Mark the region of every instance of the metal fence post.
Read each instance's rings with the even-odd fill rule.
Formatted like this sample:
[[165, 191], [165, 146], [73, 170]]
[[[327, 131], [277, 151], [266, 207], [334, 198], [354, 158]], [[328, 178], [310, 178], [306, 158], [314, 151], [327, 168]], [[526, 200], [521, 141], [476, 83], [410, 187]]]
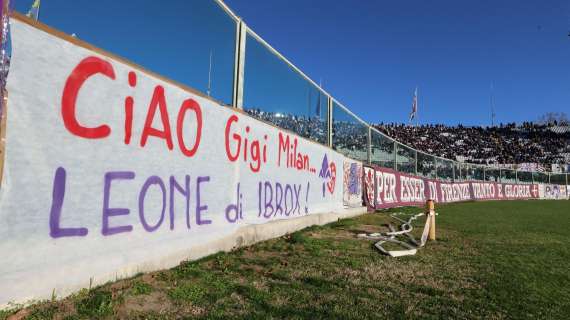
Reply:
[[394, 170], [398, 171], [397, 164], [397, 143], [395, 139], [394, 141]]
[[437, 171], [438, 167], [437, 158], [435, 156], [431, 156], [433, 157], [434, 165], [434, 178], [437, 179], [438, 179], [438, 169]]
[[367, 158], [369, 164], [373, 163], [372, 162], [372, 135], [371, 130], [372, 132], [371, 126], [369, 126], [368, 127], [367, 146], [368, 146], [367, 151], [368, 155]]
[[327, 96], [327, 107], [328, 111], [327, 118], [327, 126], [328, 136], [327, 134], [328, 142], [327, 140], [329, 148], [333, 148], [333, 101], [331, 96]]
[[418, 176], [418, 153], [416, 149], [414, 149], [415, 151], [415, 175]]
[[459, 162], [455, 162], [455, 166], [458, 170], [459, 171], [458, 175], [458, 179], [457, 180], [461, 182], [462, 181], [463, 181], [461, 177], [461, 170], [462, 172], [461, 163]]
[[460, 168], [459, 168], [457, 163], [456, 162], [452, 160], [452, 171], [453, 175], [452, 178], [453, 182], [457, 182], [460, 181]]
[[232, 106], [235, 108], [243, 109], [243, 98], [244, 78], [245, 56], [245, 52], [247, 33], [247, 27], [244, 22], [240, 18], [236, 25], [236, 34], [235, 53], [234, 64], [233, 87]]

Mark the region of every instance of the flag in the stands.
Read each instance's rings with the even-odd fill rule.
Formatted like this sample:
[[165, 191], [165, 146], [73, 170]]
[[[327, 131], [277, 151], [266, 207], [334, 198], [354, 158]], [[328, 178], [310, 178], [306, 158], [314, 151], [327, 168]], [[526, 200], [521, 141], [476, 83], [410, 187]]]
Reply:
[[41, 0], [35, 0], [31, 8], [27, 14], [28, 17], [33, 19], [37, 21], [39, 19], [40, 1]]
[[417, 113], [418, 102], [417, 101], [417, 94], [418, 90], [417, 87], [416, 87], [413, 98], [412, 106], [412, 110], [410, 114], [410, 118], [409, 120], [410, 122], [416, 117]]

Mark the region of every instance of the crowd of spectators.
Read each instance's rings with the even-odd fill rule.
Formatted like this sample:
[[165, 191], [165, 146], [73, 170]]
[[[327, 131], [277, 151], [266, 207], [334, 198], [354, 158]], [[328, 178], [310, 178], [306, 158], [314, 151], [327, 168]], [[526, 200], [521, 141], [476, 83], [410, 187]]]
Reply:
[[519, 125], [512, 123], [489, 127], [474, 126], [470, 127], [464, 126], [428, 125], [414, 126], [399, 124], [382, 124], [374, 125], [377, 129], [401, 142], [421, 151], [449, 159], [482, 164], [506, 164], [535, 163], [547, 165], [568, 163], [570, 155], [570, 128], [567, 124], [561, 125], [556, 123], [540, 124], [526, 122]]
[[[316, 115], [309, 117], [301, 115], [296, 115], [281, 113], [275, 113], [263, 111], [259, 109], [246, 109], [245, 111], [250, 115], [256, 118], [273, 124], [280, 128], [288, 130], [314, 141], [324, 144], [328, 142], [328, 136], [327, 119]], [[341, 150], [345, 153], [362, 160], [362, 152], [366, 157], [368, 128], [360, 123], [348, 121], [335, 121], [333, 128], [333, 143], [335, 150]]]
[[287, 114], [267, 112], [259, 109], [246, 109], [245, 111], [250, 115], [258, 119], [271, 123], [280, 128], [294, 132], [302, 136], [323, 144], [327, 144], [327, 124], [326, 120], [316, 116], [309, 117]]
[[[469, 163], [490, 165], [507, 164], [536, 163], [548, 167], [552, 164], [565, 164], [570, 162], [570, 126], [565, 123], [561, 125], [557, 123], [541, 124], [527, 122], [520, 124], [512, 123], [486, 127], [478, 126], [465, 126], [427, 125], [415, 126], [400, 124], [386, 124], [382, 123], [374, 125], [376, 129], [402, 143], [423, 152], [445, 158]], [[327, 144], [327, 123], [326, 118], [315, 116], [307, 116], [268, 112], [257, 109], [249, 109], [245, 111], [254, 117], [323, 144]], [[333, 147], [358, 158], [366, 156], [368, 132], [367, 125], [354, 121], [333, 121]], [[386, 154], [391, 153], [392, 143], [376, 146], [381, 150], [386, 147]]]

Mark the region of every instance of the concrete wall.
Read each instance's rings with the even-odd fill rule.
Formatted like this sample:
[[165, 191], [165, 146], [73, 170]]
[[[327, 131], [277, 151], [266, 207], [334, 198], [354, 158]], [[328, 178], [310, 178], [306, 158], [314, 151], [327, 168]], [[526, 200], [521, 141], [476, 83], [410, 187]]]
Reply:
[[20, 18], [11, 20], [13, 54], [7, 88], [9, 92], [5, 173], [0, 191], [0, 307], [12, 302], [49, 298], [54, 290], [59, 297], [91, 284], [96, 285], [140, 272], [172, 267], [182, 260], [198, 258], [219, 251], [279, 236], [313, 224], [323, 224], [339, 218], [365, 212], [361, 206], [361, 165], [325, 147], [251, 118], [233, 109], [225, 107], [191, 89], [167, 80], [73, 38]]

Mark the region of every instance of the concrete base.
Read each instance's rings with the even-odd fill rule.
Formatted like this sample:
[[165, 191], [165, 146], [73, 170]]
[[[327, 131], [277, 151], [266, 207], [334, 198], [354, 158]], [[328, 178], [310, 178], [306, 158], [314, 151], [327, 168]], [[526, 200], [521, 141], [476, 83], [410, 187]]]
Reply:
[[[131, 277], [142, 272], [150, 272], [172, 268], [178, 265], [183, 261], [192, 261], [220, 252], [229, 252], [237, 248], [254, 244], [263, 241], [279, 237], [315, 225], [323, 225], [347, 218], [358, 216], [368, 212], [366, 207], [344, 209], [340, 212], [334, 212], [309, 215], [292, 219], [272, 221], [264, 224], [243, 226], [232, 234], [215, 241], [200, 245], [190, 245], [184, 250], [161, 258], [159, 253], [150, 261], [128, 265], [112, 274], [101, 275], [87, 279], [78, 285], [68, 286], [64, 284], [60, 287], [42, 293], [33, 300], [37, 301], [44, 299], [52, 299], [54, 293], [58, 300], [85, 288], [92, 288], [110, 282]], [[21, 305], [27, 305], [35, 301], [11, 301]], [[0, 310], [10, 307], [8, 305], [0, 305]]]
[[230, 235], [204, 245], [191, 246], [183, 252], [165, 258], [157, 265], [156, 260], [151, 263], [145, 264], [137, 268], [137, 272], [147, 272], [171, 268], [178, 265], [182, 261], [190, 261], [195, 260], [220, 252], [229, 252], [240, 247], [247, 246], [263, 241], [280, 237], [293, 232], [315, 225], [323, 225], [347, 218], [358, 216], [367, 213], [367, 207], [352, 208], [345, 209], [340, 212], [335, 212], [316, 214], [290, 219], [273, 221], [268, 223], [255, 225], [249, 225], [239, 228], [237, 231]]

